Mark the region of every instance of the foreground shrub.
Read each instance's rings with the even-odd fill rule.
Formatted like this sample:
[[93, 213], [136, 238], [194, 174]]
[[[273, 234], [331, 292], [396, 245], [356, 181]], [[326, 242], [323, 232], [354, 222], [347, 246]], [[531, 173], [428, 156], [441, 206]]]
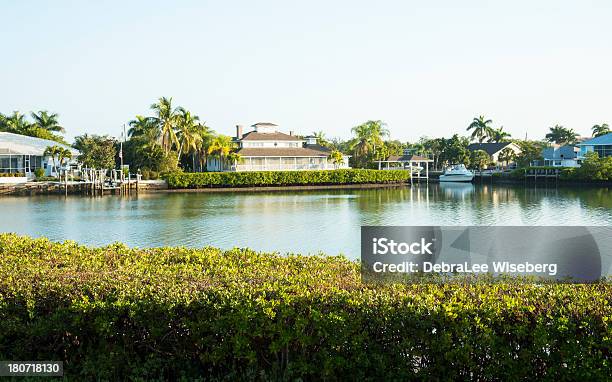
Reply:
[[193, 173], [172, 173], [165, 176], [170, 188], [232, 187], [273, 186], [308, 185], [353, 184], [382, 183], [393, 183], [404, 182], [410, 179], [409, 171], [400, 170], [378, 170], [356, 169], [340, 169], [336, 170], [298, 171], [268, 171], [246, 172], [215, 172]]
[[92, 380], [225, 378], [229, 380], [365, 380], [605, 380], [609, 377], [612, 340], [610, 325], [612, 288], [607, 284], [579, 285], [362, 285], [357, 263], [338, 257], [263, 254], [240, 248], [224, 252], [213, 248], [194, 250], [182, 248], [131, 249], [117, 243], [103, 248], [86, 248], [71, 242], [56, 244], [46, 240], [1, 234], [0, 247], [0, 358], [6, 360], [63, 360], [67, 376], [74, 380]]

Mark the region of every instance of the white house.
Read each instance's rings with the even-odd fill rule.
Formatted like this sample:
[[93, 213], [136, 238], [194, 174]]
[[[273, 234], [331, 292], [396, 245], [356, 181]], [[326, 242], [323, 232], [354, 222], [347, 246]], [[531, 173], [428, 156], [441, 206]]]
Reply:
[[[69, 149], [72, 153], [72, 159], [64, 162], [64, 168], [76, 165], [76, 157], [80, 154], [77, 150], [69, 146], [54, 141], [21, 135], [5, 132], [0, 132], [0, 173], [16, 173], [25, 174], [27, 178], [33, 178], [35, 169], [44, 168], [46, 176], [56, 176], [56, 169], [53, 169], [53, 159], [49, 156], [44, 156], [45, 149], [50, 146], [58, 146]], [[59, 168], [59, 163], [56, 157], [56, 164]]]
[[579, 148], [573, 145], [552, 145], [542, 150], [542, 160], [534, 161], [531, 165], [538, 166], [567, 167], [580, 167], [581, 160], [578, 157]]
[[236, 136], [233, 141], [238, 145], [237, 153], [241, 158], [238, 164], [217, 158], [208, 158], [207, 163], [207, 171], [268, 171], [291, 170], [319, 170], [343, 168], [349, 168], [348, 164], [349, 156], [343, 154], [343, 163], [335, 164], [328, 158], [331, 153], [330, 149], [317, 144], [316, 138], [311, 136], [301, 137], [295, 135], [290, 131], [288, 135], [280, 131], [277, 125], [270, 123], [257, 123], [251, 126], [253, 130], [244, 134], [242, 126], [236, 126]]

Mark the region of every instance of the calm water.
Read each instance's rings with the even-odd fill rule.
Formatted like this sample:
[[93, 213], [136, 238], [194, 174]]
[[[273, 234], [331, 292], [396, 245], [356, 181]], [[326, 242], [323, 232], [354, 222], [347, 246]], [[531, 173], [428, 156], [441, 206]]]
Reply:
[[46, 236], [54, 240], [72, 240], [91, 245], [102, 245], [117, 241], [140, 247], [167, 245], [197, 247], [211, 245], [226, 248], [237, 246], [269, 251], [308, 253], [344, 254], [352, 259], [359, 256], [360, 225], [612, 225], [612, 193], [606, 188], [519, 187], [461, 184], [433, 184], [411, 188], [253, 193], [207, 193], [143, 194], [129, 198], [109, 196], [95, 198], [43, 196], [37, 197], [0, 197], [0, 232], [14, 232], [36, 236]]

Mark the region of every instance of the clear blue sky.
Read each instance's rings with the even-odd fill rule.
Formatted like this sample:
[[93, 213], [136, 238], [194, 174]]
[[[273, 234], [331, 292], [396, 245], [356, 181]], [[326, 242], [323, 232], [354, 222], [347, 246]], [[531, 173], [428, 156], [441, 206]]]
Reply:
[[273, 121], [285, 129], [303, 133], [322, 130], [330, 137], [349, 137], [351, 127], [370, 118], [386, 121], [394, 138], [412, 141], [423, 135], [441, 136], [464, 131], [472, 118], [482, 113], [517, 137], [542, 138], [548, 127], [558, 122], [585, 135], [594, 123], [612, 122], [612, 1], [567, 1], [287, 1], [41, 1], [3, 0], [0, 4], [0, 45], [0, 112], [46, 109], [59, 113], [70, 138], [86, 132], [119, 136], [122, 125], [138, 114], [148, 113], [148, 106], [160, 96], [172, 96], [177, 104], [189, 108], [220, 133], [233, 134], [235, 123], [247, 125], [260, 121]]

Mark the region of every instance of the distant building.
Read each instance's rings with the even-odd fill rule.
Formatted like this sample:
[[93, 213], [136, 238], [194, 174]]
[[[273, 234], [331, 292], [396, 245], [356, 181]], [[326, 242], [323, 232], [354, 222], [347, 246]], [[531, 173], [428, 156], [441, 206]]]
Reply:
[[532, 166], [541, 166], [564, 167], [580, 167], [581, 160], [578, 158], [579, 148], [573, 145], [565, 145], [561, 146], [557, 145], [552, 145], [551, 147], [547, 147], [542, 150], [542, 160], [532, 162]]
[[578, 155], [579, 159], [583, 159], [587, 153], [592, 152], [598, 153], [600, 158], [612, 156], [612, 133], [608, 133], [608, 134], [587, 140], [577, 144], [579, 151]]
[[207, 163], [207, 171], [271, 171], [294, 170], [320, 170], [342, 168], [349, 168], [348, 164], [349, 156], [343, 156], [344, 164], [335, 164], [328, 158], [331, 153], [330, 149], [317, 144], [316, 137], [308, 136], [302, 138], [291, 133], [286, 134], [278, 130], [278, 126], [272, 123], [257, 123], [251, 126], [253, 130], [244, 134], [240, 125], [236, 126], [236, 136], [233, 140], [239, 147], [236, 153], [240, 155], [241, 159], [239, 163], [231, 163], [220, 158], [208, 158]]
[[519, 146], [512, 142], [500, 142], [496, 143], [473, 143], [467, 146], [470, 151], [476, 151], [481, 150], [486, 152], [490, 157], [492, 162], [496, 164], [502, 164], [499, 160], [499, 155], [504, 149], [508, 148], [514, 152], [517, 156], [522, 152]]
[[[22, 173], [30, 178], [34, 176], [34, 171], [39, 168], [44, 168], [46, 176], [55, 176], [57, 175], [53, 167], [53, 161], [52, 157], [44, 155], [45, 149], [50, 146], [59, 146], [71, 150], [73, 158], [65, 163], [63, 167], [76, 165], [76, 157], [80, 154], [77, 150], [69, 146], [54, 141], [5, 132], [0, 132], [0, 173]], [[59, 163], [56, 157], [56, 164], [59, 168]]]

